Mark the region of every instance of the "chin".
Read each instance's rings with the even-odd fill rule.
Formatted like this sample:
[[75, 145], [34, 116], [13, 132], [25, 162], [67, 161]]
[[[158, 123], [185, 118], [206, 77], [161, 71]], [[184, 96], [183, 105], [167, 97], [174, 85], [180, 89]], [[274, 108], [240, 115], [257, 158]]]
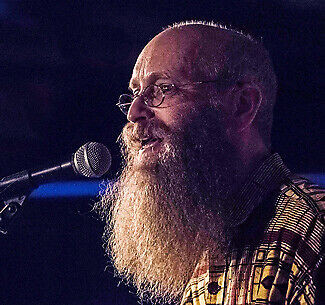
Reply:
[[155, 168], [158, 162], [158, 158], [159, 158], [158, 154], [149, 153], [145, 151], [140, 151], [134, 160], [134, 168], [138, 170], [149, 169], [151, 170]]
[[137, 168], [141, 169], [142, 168], [146, 169], [146, 168], [150, 169], [154, 168], [157, 164], [163, 153], [165, 149], [161, 142], [158, 142], [153, 145], [146, 147], [143, 148], [139, 150], [137, 155], [135, 158], [134, 166]]

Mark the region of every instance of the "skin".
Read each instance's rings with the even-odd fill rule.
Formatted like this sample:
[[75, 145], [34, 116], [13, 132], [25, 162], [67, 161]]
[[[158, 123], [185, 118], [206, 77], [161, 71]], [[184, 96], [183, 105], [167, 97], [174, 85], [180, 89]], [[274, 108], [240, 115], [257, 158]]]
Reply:
[[[178, 29], [168, 29], [159, 34], [150, 41], [139, 56], [134, 68], [129, 89], [141, 91], [151, 84], [172, 83], [177, 85], [208, 79], [200, 74], [195, 63], [202, 57], [215, 62], [217, 69], [221, 69], [226, 55], [225, 48], [227, 43], [233, 39], [234, 34], [229, 31], [199, 26], [188, 26]], [[242, 161], [244, 173], [250, 171], [269, 153], [254, 123], [254, 119], [263, 99], [261, 87], [254, 81], [254, 77], [247, 76], [242, 81], [222, 92], [215, 92], [216, 107], [216, 111], [222, 111], [223, 123], [230, 142], [234, 144]], [[204, 98], [206, 89], [211, 91], [211, 87], [204, 85], [190, 85], [181, 88], [180, 92], [167, 98], [159, 108], [147, 107], [141, 98], [135, 99], [129, 110], [127, 118], [131, 122], [145, 125], [152, 120], [164, 125], [172, 132], [183, 125], [185, 120], [192, 107], [202, 106], [208, 100]], [[145, 155], [145, 158], [152, 157], [159, 148], [158, 144]]]

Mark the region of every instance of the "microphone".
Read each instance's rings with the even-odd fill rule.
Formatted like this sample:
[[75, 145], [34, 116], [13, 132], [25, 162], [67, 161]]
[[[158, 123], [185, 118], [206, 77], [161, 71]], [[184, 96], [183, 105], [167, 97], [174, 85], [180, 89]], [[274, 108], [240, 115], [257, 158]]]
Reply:
[[23, 195], [29, 195], [30, 192], [41, 184], [45, 183], [69, 178], [75, 176], [93, 178], [98, 178], [105, 174], [109, 169], [111, 165], [111, 154], [105, 145], [95, 142], [88, 142], [82, 146], [72, 155], [70, 160], [61, 164], [40, 170], [32, 171], [24, 171], [5, 177], [0, 180], [0, 199], [4, 200], [6, 199]]

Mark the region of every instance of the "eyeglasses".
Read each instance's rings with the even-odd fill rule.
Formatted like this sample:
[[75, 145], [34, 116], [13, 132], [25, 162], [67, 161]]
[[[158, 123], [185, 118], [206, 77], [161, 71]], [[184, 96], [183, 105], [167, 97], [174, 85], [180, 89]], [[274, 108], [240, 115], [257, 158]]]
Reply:
[[166, 95], [171, 94], [177, 90], [175, 89], [191, 85], [202, 84], [216, 82], [219, 80], [211, 80], [209, 81], [200, 81], [196, 82], [177, 85], [173, 84], [152, 84], [145, 88], [140, 95], [137, 91], [133, 94], [124, 94], [120, 95], [118, 102], [116, 105], [126, 115], [127, 115], [131, 105], [136, 98], [143, 97], [143, 101], [145, 105], [151, 108], [156, 108], [160, 106], [164, 102]]

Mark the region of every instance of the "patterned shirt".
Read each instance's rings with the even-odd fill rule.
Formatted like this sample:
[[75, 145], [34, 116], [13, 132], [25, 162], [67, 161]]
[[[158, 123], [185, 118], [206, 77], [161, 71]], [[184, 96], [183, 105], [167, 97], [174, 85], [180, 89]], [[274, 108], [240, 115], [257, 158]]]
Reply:
[[232, 220], [231, 225], [237, 228], [236, 237], [224, 262], [217, 261], [208, 250], [202, 257], [185, 289], [181, 305], [197, 305], [216, 304], [231, 305], [254, 304], [315, 304], [315, 277], [321, 263], [324, 253], [322, 246], [325, 227], [325, 190], [305, 179], [292, 176], [290, 172], [284, 165], [278, 154], [272, 154], [251, 176], [236, 197], [229, 211], [229, 221]]

